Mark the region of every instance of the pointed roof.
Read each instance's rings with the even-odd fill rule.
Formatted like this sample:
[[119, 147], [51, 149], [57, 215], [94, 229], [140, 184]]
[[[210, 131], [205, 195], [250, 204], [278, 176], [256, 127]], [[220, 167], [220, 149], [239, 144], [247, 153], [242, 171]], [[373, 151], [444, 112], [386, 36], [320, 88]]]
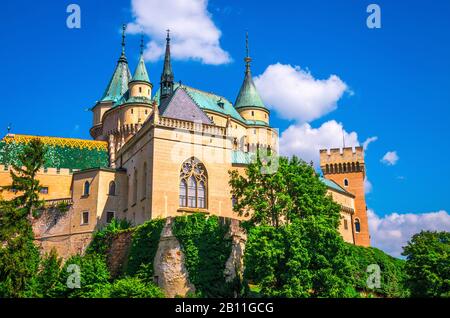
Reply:
[[138, 81], [150, 83], [150, 81], [146, 67], [145, 62], [143, 55], [144, 44], [143, 43], [143, 35], [141, 38], [141, 45], [140, 58], [137, 66], [135, 72], [131, 81]]
[[193, 99], [183, 87], [178, 87], [175, 91], [169, 98], [165, 99], [159, 109], [161, 116], [166, 117], [188, 121], [198, 122], [206, 124], [213, 124], [209, 118], [200, 108]]
[[128, 89], [128, 84], [131, 79], [131, 74], [128, 65], [127, 59], [125, 53], [125, 33], [126, 27], [124, 24], [123, 28], [122, 39], [122, 52], [115, 69], [110, 81], [100, 101], [115, 101], [119, 100], [122, 96]]
[[241, 87], [237, 98], [234, 106], [237, 109], [245, 107], [257, 107], [267, 109], [262, 100], [259, 94], [253, 81], [251, 73], [250, 64], [252, 59], [249, 57], [248, 48], [248, 35], [247, 33], [246, 40], [247, 55], [244, 60], [246, 64], [246, 69], [245, 74], [244, 81]]
[[167, 30], [166, 47], [165, 54], [163, 71], [161, 77], [161, 82], [167, 81], [171, 82], [174, 80], [174, 76], [171, 64], [170, 40], [170, 35], [169, 30]]

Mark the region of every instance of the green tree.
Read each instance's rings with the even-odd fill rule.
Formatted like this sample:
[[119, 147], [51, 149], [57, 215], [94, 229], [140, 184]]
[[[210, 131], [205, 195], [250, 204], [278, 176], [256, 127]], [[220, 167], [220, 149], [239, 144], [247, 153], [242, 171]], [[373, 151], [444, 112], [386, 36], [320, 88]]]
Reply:
[[164, 298], [165, 295], [161, 289], [153, 283], [145, 282], [140, 279], [136, 277], [126, 277], [121, 279], [116, 280], [112, 285], [110, 289], [110, 297], [113, 298]]
[[33, 242], [34, 238], [31, 222], [30, 223], [33, 212], [42, 207], [42, 202], [39, 198], [39, 193], [41, 186], [35, 176], [44, 163], [45, 147], [39, 139], [33, 139], [29, 144], [24, 147], [22, 152], [18, 154], [18, 163], [14, 163], [11, 173], [12, 181], [12, 185], [5, 188], [18, 191], [18, 195], [10, 201], [0, 201], [0, 294], [4, 297], [22, 297], [33, 296], [30, 290], [35, 283], [34, 276], [38, 270], [39, 264], [39, 251]]
[[278, 297], [341, 297], [356, 296], [351, 284], [350, 265], [347, 261], [345, 244], [337, 229], [340, 219], [340, 208], [327, 193], [327, 188], [321, 181], [311, 166], [295, 157], [291, 159], [280, 158], [277, 172], [270, 174], [262, 173], [263, 164], [259, 159], [247, 167], [245, 177], [232, 171], [230, 183], [235, 200], [234, 211], [240, 215], [251, 216], [248, 227], [248, 239], [245, 251], [244, 262], [245, 266], [244, 279], [259, 286], [262, 295]]
[[450, 232], [437, 232], [424, 231], [415, 234], [404, 248], [403, 254], [407, 259], [405, 268], [408, 276], [407, 284], [411, 291], [411, 296], [416, 297], [450, 297]]
[[44, 165], [46, 148], [40, 139], [36, 138], [30, 141], [23, 149], [23, 150], [18, 156], [18, 163], [13, 163], [11, 172], [12, 185], [5, 188], [16, 191], [18, 194], [12, 201], [17, 210], [31, 218], [35, 212], [42, 208], [43, 202], [39, 197], [39, 193], [42, 188], [39, 182], [36, 178], [39, 169]]

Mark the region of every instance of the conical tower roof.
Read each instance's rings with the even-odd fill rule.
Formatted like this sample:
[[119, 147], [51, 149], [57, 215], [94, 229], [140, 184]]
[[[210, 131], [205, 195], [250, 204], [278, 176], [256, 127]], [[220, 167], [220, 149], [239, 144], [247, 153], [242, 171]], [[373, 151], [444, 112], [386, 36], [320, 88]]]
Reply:
[[131, 81], [138, 81], [150, 83], [150, 81], [148, 73], [146, 68], [145, 61], [143, 55], [144, 44], [143, 43], [143, 35], [141, 38], [141, 49], [140, 58], [137, 66], [132, 79]]
[[122, 97], [126, 93], [128, 89], [128, 84], [131, 79], [131, 74], [128, 65], [127, 59], [125, 53], [125, 32], [126, 28], [125, 24], [123, 28], [122, 41], [122, 52], [115, 69], [110, 81], [102, 97], [101, 101], [116, 101]]
[[246, 40], [247, 48], [247, 55], [244, 60], [246, 64], [246, 68], [244, 80], [235, 103], [235, 108], [237, 109], [245, 107], [257, 107], [267, 109], [262, 100], [257, 90], [252, 78], [250, 64], [252, 59], [249, 57], [248, 48], [248, 35]]

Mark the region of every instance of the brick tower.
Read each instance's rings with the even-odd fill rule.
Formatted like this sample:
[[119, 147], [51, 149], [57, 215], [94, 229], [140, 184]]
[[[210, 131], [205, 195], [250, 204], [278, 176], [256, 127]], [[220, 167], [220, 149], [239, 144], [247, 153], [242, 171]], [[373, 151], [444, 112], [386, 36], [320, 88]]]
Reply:
[[354, 240], [356, 245], [366, 246], [370, 246], [370, 239], [365, 198], [365, 191], [364, 187], [365, 173], [364, 152], [362, 147], [355, 147], [355, 151], [351, 147], [340, 149], [320, 150], [320, 164], [322, 172], [325, 178], [332, 180], [337, 183], [349, 192], [355, 195], [355, 212], [352, 217]]

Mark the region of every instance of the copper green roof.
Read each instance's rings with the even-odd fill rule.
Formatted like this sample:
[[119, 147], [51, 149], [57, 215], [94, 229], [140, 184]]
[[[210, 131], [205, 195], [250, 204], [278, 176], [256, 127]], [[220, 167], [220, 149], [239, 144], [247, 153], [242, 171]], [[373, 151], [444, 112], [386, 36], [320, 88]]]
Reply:
[[240, 151], [232, 151], [231, 158], [232, 164], [243, 164], [247, 165], [251, 163], [253, 159], [254, 154], [246, 152]]
[[354, 196], [353, 195], [335, 182], [331, 180], [321, 177], [320, 176], [320, 180], [329, 188], [333, 190], [341, 193], [346, 194], [350, 196]]
[[128, 63], [124, 53], [123, 52], [118, 62], [111, 79], [100, 101], [117, 101], [127, 92], [128, 88], [128, 84], [131, 79], [131, 74], [128, 67]]
[[44, 167], [49, 168], [63, 168], [80, 170], [95, 167], [109, 167], [109, 159], [107, 146], [107, 142], [69, 138], [47, 137], [40, 136], [14, 135], [11, 134], [0, 140], [0, 163], [7, 166], [17, 162], [18, 154], [22, 151], [24, 146], [31, 140], [35, 138], [39, 138], [43, 142], [46, 147], [46, 151]]
[[131, 81], [138, 81], [150, 83], [150, 81], [143, 56], [144, 55], [141, 55], [137, 66], [135, 72]]
[[[182, 86], [188, 94], [194, 101], [202, 110], [208, 110], [217, 112], [225, 115], [226, 116], [228, 115], [233, 118], [243, 123], [247, 124], [246, 120], [244, 120], [230, 102], [225, 98], [221, 96], [211, 93], [200, 90], [187, 86], [183, 84]], [[160, 90], [158, 90], [153, 98], [159, 105], [159, 98]], [[176, 83], [177, 84], [174, 85], [176, 89], [181, 84]]]
[[247, 107], [257, 107], [267, 109], [262, 100], [256, 88], [249, 70], [245, 75], [244, 81], [242, 85], [235, 103], [235, 108], [237, 109]]

